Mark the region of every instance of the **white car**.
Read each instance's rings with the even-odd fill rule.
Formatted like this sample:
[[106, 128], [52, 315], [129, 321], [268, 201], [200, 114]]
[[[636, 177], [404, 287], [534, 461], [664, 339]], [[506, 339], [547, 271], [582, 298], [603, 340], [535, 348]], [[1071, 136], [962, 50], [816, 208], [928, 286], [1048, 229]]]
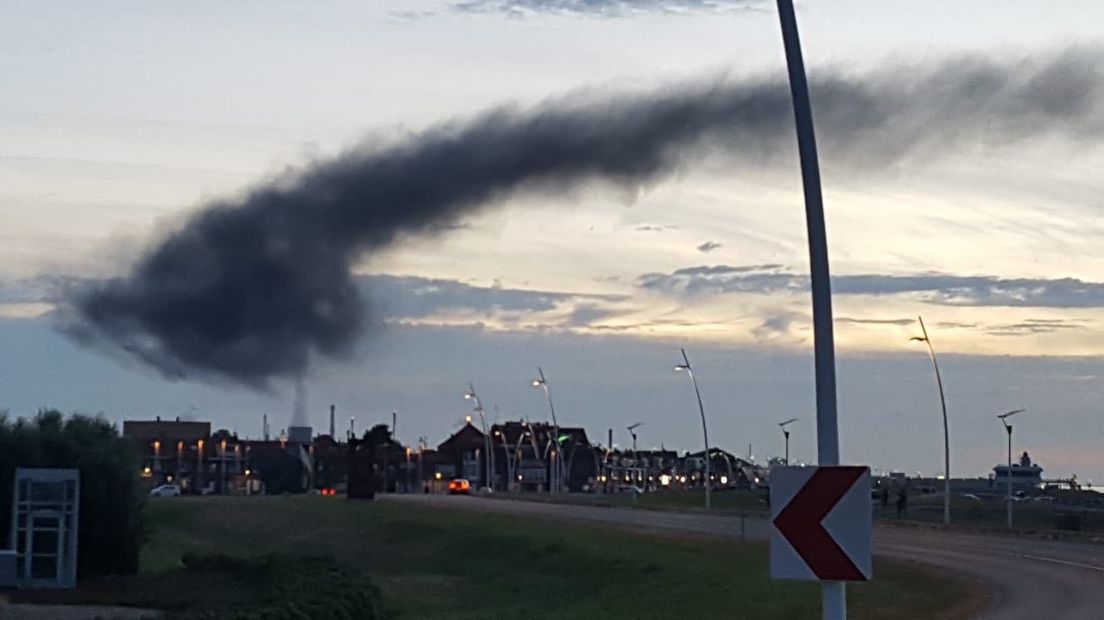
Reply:
[[150, 497], [175, 497], [181, 495], [180, 489], [176, 485], [170, 484], [157, 486], [150, 491]]

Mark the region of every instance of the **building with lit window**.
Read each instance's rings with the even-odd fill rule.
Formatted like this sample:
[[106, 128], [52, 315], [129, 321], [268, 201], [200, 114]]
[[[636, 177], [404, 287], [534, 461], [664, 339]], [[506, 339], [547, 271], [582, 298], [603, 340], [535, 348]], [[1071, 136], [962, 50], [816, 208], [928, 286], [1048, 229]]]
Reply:
[[171, 420], [131, 420], [123, 422], [123, 435], [132, 442], [138, 455], [141, 479], [150, 487], [166, 484], [177, 484], [183, 493], [206, 494], [212, 493], [223, 494], [245, 491], [250, 450], [236, 436], [223, 429], [212, 434], [210, 422]]

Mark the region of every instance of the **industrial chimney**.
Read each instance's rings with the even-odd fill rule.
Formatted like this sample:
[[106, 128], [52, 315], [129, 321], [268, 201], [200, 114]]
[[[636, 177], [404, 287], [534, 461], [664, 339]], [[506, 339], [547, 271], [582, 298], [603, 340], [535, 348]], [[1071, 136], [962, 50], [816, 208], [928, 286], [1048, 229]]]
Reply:
[[307, 412], [307, 393], [305, 385], [301, 377], [296, 380], [295, 389], [295, 399], [291, 424], [288, 429], [288, 439], [292, 442], [304, 444], [310, 444], [312, 437], [312, 428], [309, 424]]
[[331, 404], [330, 408], [329, 429], [329, 433], [332, 439], [336, 441], [335, 426], [335, 405]]

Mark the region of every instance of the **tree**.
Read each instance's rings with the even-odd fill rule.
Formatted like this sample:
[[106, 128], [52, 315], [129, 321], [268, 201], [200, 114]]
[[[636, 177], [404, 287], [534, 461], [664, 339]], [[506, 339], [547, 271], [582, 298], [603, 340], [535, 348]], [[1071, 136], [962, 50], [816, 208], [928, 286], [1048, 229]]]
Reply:
[[66, 417], [57, 410], [42, 410], [32, 419], [10, 420], [6, 414], [0, 414], [0, 540], [7, 541], [10, 534], [10, 520], [14, 473], [17, 467], [42, 468], [74, 468], [80, 471], [80, 507], [78, 541], [78, 576], [83, 577], [110, 574], [131, 574], [136, 572], [143, 533], [141, 514], [143, 498], [138, 481], [137, 457], [132, 445], [120, 435], [115, 427], [104, 418], [75, 414]]

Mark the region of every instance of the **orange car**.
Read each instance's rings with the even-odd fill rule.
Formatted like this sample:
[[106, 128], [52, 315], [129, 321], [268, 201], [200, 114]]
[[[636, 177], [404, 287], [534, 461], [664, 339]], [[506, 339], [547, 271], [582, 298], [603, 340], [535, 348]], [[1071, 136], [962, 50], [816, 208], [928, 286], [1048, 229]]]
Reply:
[[471, 486], [469, 481], [465, 479], [458, 479], [450, 480], [448, 487], [448, 491], [450, 495], [454, 495], [461, 494], [465, 495], [470, 493]]

